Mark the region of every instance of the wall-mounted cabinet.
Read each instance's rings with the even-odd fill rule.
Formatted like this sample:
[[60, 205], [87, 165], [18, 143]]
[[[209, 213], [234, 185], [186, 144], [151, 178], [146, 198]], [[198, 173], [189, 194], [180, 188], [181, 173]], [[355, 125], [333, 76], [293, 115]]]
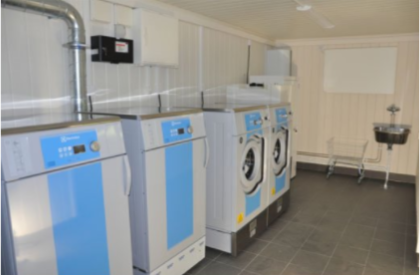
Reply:
[[103, 23], [110, 24], [110, 23], [123, 25], [130, 28], [133, 24], [133, 9], [129, 7], [111, 3], [99, 0], [92, 0], [90, 7], [90, 17], [92, 21]]
[[128, 7], [119, 5], [115, 5], [114, 9], [115, 15], [115, 24], [118, 24], [123, 25], [128, 27], [132, 26], [133, 22], [133, 9]]
[[93, 0], [91, 1], [90, 10], [91, 20], [103, 23], [111, 23], [113, 20], [113, 4], [112, 4], [108, 2], [97, 0]]
[[135, 63], [139, 65], [152, 65], [176, 67], [179, 61], [179, 26], [178, 19], [170, 16], [164, 15], [149, 11], [139, 9], [135, 11], [135, 23], [133, 28], [133, 32], [135, 49]]

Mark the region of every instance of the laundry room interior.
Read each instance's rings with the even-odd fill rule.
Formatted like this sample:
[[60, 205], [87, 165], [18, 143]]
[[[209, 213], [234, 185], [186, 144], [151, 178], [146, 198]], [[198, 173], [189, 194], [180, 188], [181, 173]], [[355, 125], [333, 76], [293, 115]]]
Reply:
[[419, 0], [5, 0], [1, 0], [1, 147], [2, 169], [1, 200], [1, 274], [12, 275], [334, 275], [419, 275]]

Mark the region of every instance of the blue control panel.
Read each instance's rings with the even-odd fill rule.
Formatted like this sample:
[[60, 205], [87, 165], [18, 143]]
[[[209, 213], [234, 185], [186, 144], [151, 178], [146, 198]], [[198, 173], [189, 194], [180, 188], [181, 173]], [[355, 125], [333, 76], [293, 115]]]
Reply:
[[84, 132], [79, 132], [46, 137], [41, 138], [41, 147], [44, 161], [44, 165], [46, 169], [58, 167], [92, 159], [100, 157], [100, 153], [91, 150], [91, 146], [92, 142], [97, 142], [97, 135], [96, 131], [88, 131]]
[[258, 112], [253, 113], [245, 114], [246, 131], [247, 130], [248, 131], [258, 130], [262, 128], [262, 121], [261, 114]]
[[181, 118], [183, 119], [178, 119], [167, 121], [162, 122], [161, 125], [164, 142], [165, 144], [184, 140], [191, 139], [192, 137], [192, 133], [190, 133], [191, 126], [190, 119], [188, 118]]
[[275, 110], [276, 118], [277, 123], [284, 123], [288, 122], [288, 113], [286, 108], [280, 108]]

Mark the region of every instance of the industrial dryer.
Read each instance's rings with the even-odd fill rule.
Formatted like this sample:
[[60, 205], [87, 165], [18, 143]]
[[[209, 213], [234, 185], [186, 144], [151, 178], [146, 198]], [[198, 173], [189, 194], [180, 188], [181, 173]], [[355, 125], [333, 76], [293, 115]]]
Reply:
[[125, 142], [131, 166], [133, 183], [130, 198], [130, 214], [133, 250], [134, 274], [171, 275], [182, 275], [203, 259], [205, 255], [205, 188], [206, 170], [209, 154], [204, 126], [203, 115], [201, 109], [146, 107], [132, 107], [109, 109], [102, 111], [96, 108], [95, 113], [114, 115], [121, 118]]
[[123, 139], [120, 121], [118, 117], [94, 117], [79, 115], [52, 114], [48, 116], [2, 118], [2, 213], [2, 271], [8, 275], [72, 275], [76, 274], [107, 275], [132, 274], [132, 257], [129, 216], [130, 170]]

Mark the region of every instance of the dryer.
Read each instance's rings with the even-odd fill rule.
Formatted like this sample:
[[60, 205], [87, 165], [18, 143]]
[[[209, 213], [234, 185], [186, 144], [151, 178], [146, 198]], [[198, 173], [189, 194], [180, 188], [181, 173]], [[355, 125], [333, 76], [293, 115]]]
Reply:
[[[114, 115], [121, 118], [125, 142], [131, 166], [133, 183], [130, 198], [130, 215], [133, 252], [134, 274], [171, 275], [180, 275], [185, 273], [205, 257], [205, 190], [206, 168], [209, 154], [204, 126], [203, 115], [201, 109], [175, 108], [141, 107], [110, 109], [106, 110], [106, 114]], [[105, 114], [100, 110], [94, 110], [95, 113]]]
[[204, 104], [203, 108], [205, 125], [210, 149], [210, 157], [207, 172], [206, 191], [207, 201], [206, 234], [207, 246], [235, 255], [242, 250], [266, 229], [268, 181], [266, 155], [268, 151], [270, 125], [268, 121], [268, 110], [266, 106], [258, 106], [246, 107], [242, 105], [213, 103], [215, 104]]
[[269, 159], [269, 192], [267, 192], [269, 204], [267, 220], [268, 224], [272, 223], [288, 209], [290, 198], [290, 179], [291, 173], [290, 169], [291, 139], [291, 135], [292, 123], [290, 105], [289, 103], [278, 103], [269, 105], [271, 128], [270, 144], [268, 157]]
[[10, 275], [71, 275], [75, 274], [110, 275], [132, 274], [132, 257], [130, 231], [128, 197], [131, 185], [129, 167], [119, 119], [115, 117], [89, 117], [78, 115], [53, 114], [49, 116], [38, 116], [27, 118], [2, 118], [2, 193], [1, 225], [2, 233], [2, 273]]

